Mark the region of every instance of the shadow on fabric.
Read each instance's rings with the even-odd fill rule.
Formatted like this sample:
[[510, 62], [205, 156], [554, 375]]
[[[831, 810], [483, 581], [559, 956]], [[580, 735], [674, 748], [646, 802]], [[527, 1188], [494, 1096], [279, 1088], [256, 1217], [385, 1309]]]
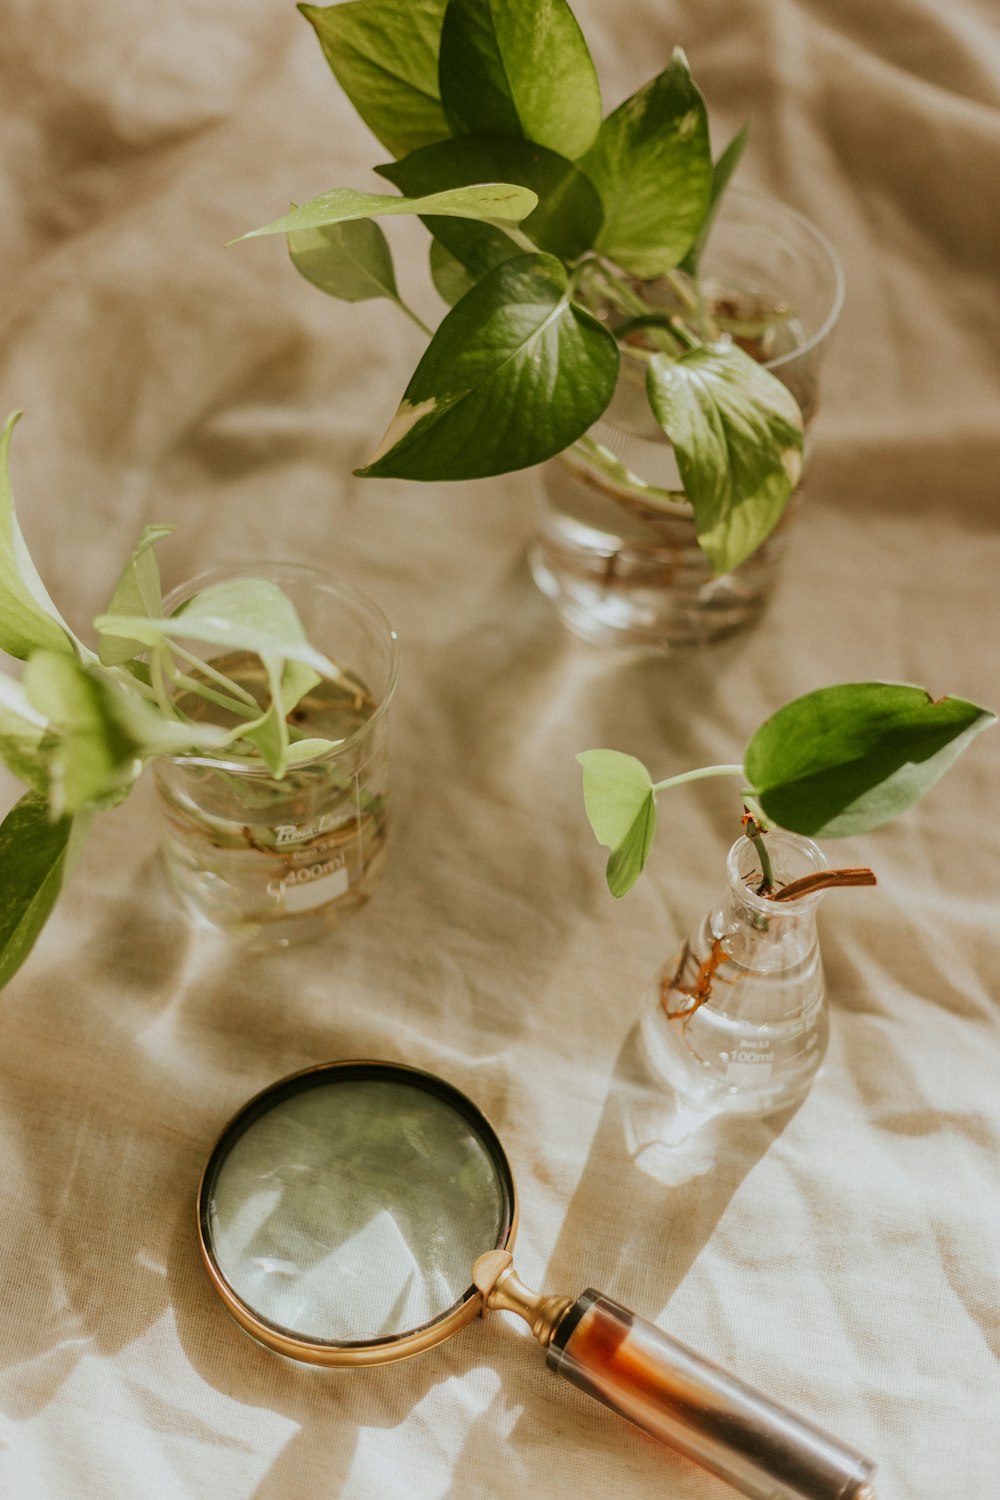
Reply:
[[[663, 1323], [662, 1312], [718, 1224], [736, 1190], [796, 1113], [798, 1104], [765, 1120], [728, 1117], [712, 1121], [671, 1147], [667, 1142], [676, 1132], [676, 1112], [663, 1086], [650, 1077], [635, 1026], [622, 1045], [600, 1123], [547, 1268], [545, 1291], [575, 1295], [592, 1285], [647, 1319]], [[562, 1429], [565, 1443], [557, 1458], [564, 1483], [575, 1469], [584, 1494], [598, 1466], [620, 1463], [623, 1493], [629, 1478], [658, 1472], [680, 1499], [687, 1495], [686, 1477], [702, 1485], [701, 1471], [558, 1381], [546, 1386], [544, 1402], [537, 1386], [541, 1352], [531, 1339], [494, 1339], [495, 1358], [501, 1373], [501, 1401], [507, 1420], [489, 1411], [473, 1424], [453, 1471], [448, 1500], [465, 1500], [487, 1463], [500, 1464], [532, 1482], [545, 1450], [552, 1462], [552, 1427]], [[650, 1305], [650, 1281], [657, 1285], [656, 1305]], [[556, 1403], [566, 1409], [562, 1419], [552, 1414]], [[519, 1412], [509, 1432], [511, 1411]]]

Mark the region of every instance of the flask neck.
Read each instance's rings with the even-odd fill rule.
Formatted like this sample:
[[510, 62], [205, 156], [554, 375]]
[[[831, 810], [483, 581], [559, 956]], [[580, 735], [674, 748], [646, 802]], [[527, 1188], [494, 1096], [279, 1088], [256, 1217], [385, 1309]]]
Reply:
[[[728, 882], [726, 892], [711, 918], [713, 937], [720, 942], [728, 958], [743, 967], [759, 973], [773, 972], [806, 962], [817, 945], [816, 912], [824, 892], [820, 890], [795, 899], [780, 902], [765, 894], [760, 856], [755, 842], [744, 837], [737, 840], [730, 850], [727, 863]], [[805, 875], [828, 869], [824, 853], [812, 840], [776, 829], [766, 836], [776, 891]]]

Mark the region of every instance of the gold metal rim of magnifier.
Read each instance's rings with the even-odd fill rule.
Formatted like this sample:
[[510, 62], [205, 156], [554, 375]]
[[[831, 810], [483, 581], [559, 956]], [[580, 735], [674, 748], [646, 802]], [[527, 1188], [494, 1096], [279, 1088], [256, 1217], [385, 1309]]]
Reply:
[[318, 1064], [278, 1079], [247, 1100], [228, 1120], [212, 1148], [199, 1181], [196, 1202], [198, 1237], [202, 1258], [213, 1287], [233, 1318], [251, 1337], [270, 1350], [297, 1361], [324, 1367], [363, 1367], [394, 1362], [425, 1351], [444, 1341], [484, 1311], [486, 1296], [472, 1281], [461, 1299], [440, 1317], [401, 1335], [366, 1341], [325, 1341], [305, 1339], [259, 1318], [231, 1287], [216, 1262], [207, 1237], [203, 1199], [206, 1183], [219, 1151], [236, 1122], [268, 1096], [313, 1074], [344, 1069], [379, 1069], [423, 1080], [428, 1092], [460, 1101], [475, 1127], [480, 1120], [486, 1127], [481, 1136], [510, 1193], [510, 1224], [494, 1250], [506, 1250], [513, 1244], [518, 1226], [519, 1210], [516, 1184], [499, 1136], [488, 1117], [456, 1087], [426, 1070], [383, 1059], [352, 1059]]

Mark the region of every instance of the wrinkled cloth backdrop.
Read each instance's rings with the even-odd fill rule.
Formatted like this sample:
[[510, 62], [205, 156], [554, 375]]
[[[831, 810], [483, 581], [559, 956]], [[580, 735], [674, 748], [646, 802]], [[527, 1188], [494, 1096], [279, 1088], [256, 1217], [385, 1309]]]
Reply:
[[[850, 288], [825, 387], [806, 504], [777, 602], [756, 634], [710, 654], [666, 660], [594, 651], [560, 632], [523, 563], [534, 476], [433, 488], [351, 479], [387, 424], [422, 342], [390, 306], [334, 304], [292, 274], [278, 240], [223, 249], [224, 241], [333, 185], [380, 186], [369, 167], [384, 156], [338, 92], [305, 21], [279, 0], [38, 6], [7, 0], [2, 85], [2, 407], [27, 409], [14, 444], [14, 479], [24, 528], [49, 587], [77, 629], [87, 628], [144, 522], [177, 524], [161, 555], [167, 583], [229, 559], [272, 556], [316, 562], [349, 576], [381, 602], [401, 633], [404, 673], [393, 713], [394, 821], [389, 871], [375, 898], [320, 947], [260, 961], [186, 928], [163, 884], [151, 787], [98, 823], [81, 868], [32, 958], [0, 1000], [0, 1490], [35, 1500], [249, 1500], [616, 1495], [718, 1500], [730, 1492], [552, 1378], [525, 1330], [499, 1317], [417, 1361], [380, 1371], [322, 1374], [280, 1361], [239, 1334], [212, 1293], [196, 1254], [192, 1202], [203, 1158], [229, 1112], [273, 1077], [327, 1058], [380, 1054], [437, 1070], [474, 1096], [506, 1140], [522, 1192], [521, 1275], [555, 1291], [598, 1285], [880, 1460], [879, 1500], [990, 1499], [997, 1494], [1000, 1201], [996, 732], [979, 742], [917, 813], [836, 853], [878, 867], [879, 889], [830, 895], [821, 914], [834, 1031], [826, 1070], [797, 1114], [729, 1139], [713, 1171], [671, 1190], [628, 1162], [646, 1100], [637, 1081], [633, 1024], [643, 986], [719, 890], [736, 813], [730, 788], [707, 785], [673, 797], [649, 875], [623, 903], [613, 903], [582, 811], [575, 751], [607, 743], [643, 756], [661, 774], [737, 756], [749, 729], [784, 698], [834, 680], [882, 675], [998, 704], [998, 572], [1000, 47], [995, 6], [970, 0], [586, 0], [578, 9], [612, 106], [659, 69], [680, 41], [711, 104], [717, 148], [747, 116], [754, 134], [742, 177], [813, 217], [839, 248]], [[433, 310], [419, 225], [389, 226], [409, 294]]]

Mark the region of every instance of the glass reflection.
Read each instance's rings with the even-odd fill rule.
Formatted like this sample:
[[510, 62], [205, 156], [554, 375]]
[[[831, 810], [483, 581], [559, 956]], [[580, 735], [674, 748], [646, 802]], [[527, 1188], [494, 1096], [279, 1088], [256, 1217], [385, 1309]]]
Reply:
[[320, 1340], [362, 1340], [399, 1335], [442, 1315], [467, 1292], [474, 1258], [497, 1244], [505, 1226], [505, 1192], [492, 1157], [470, 1122], [455, 1108], [420, 1085], [384, 1080], [334, 1077], [284, 1097], [255, 1119], [232, 1144], [212, 1183], [207, 1217], [211, 1243], [220, 1270], [239, 1297], [258, 1317], [293, 1333]]

